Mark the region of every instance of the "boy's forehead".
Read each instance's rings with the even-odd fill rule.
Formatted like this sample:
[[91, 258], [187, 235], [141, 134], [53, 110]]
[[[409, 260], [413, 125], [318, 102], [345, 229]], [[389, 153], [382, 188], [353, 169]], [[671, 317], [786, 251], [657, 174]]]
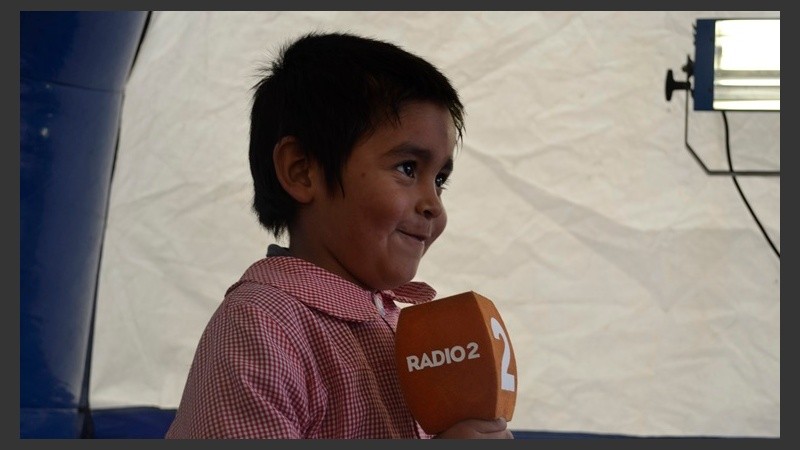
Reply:
[[[431, 134], [439, 135], [455, 145], [457, 140], [458, 132], [455, 119], [446, 107], [433, 102], [421, 101], [412, 101], [407, 103], [394, 113], [388, 113], [383, 117], [372, 127], [364, 132], [356, 142], [354, 148], [369, 140], [386, 139], [390, 140], [397, 139], [402, 135], [410, 136], [409, 140], [414, 141], [426, 135], [429, 139]], [[420, 142], [419, 147], [426, 147]]]

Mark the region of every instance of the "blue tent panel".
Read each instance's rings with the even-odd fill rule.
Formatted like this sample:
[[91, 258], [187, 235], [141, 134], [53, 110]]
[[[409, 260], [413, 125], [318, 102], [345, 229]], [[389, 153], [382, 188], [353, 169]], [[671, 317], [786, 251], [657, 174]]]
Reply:
[[159, 439], [163, 438], [175, 416], [177, 410], [142, 407], [133, 407], [129, 408], [92, 410], [93, 438], [104, 439]]
[[88, 366], [96, 286], [124, 88], [145, 24], [148, 12], [20, 12], [20, 438], [79, 437], [84, 429], [84, 412], [88, 407], [87, 396]]

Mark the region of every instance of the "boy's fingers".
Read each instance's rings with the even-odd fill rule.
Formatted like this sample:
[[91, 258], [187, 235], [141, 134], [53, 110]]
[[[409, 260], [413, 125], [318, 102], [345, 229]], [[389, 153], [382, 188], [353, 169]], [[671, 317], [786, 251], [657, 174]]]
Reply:
[[492, 420], [474, 419], [473, 421], [472, 428], [476, 431], [482, 433], [492, 433], [501, 431], [507, 429], [507, 422], [503, 417]]

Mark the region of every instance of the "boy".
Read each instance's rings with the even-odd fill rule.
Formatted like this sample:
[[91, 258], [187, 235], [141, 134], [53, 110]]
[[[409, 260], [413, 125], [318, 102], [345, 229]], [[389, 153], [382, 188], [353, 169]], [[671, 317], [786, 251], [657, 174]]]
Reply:
[[[432, 300], [436, 292], [425, 283], [411, 281], [423, 255], [445, 228], [446, 214], [440, 197], [453, 167], [453, 151], [463, 132], [463, 106], [448, 79], [429, 63], [389, 43], [347, 34], [311, 34], [285, 48], [256, 87], [251, 115], [250, 164], [255, 190], [253, 207], [261, 224], [278, 237], [288, 232], [289, 248], [270, 245], [266, 258], [254, 263], [228, 291], [200, 340], [176, 416], [166, 438], [322, 438], [326, 439], [429, 438], [413, 419], [401, 393], [394, 362], [394, 331], [400, 310], [395, 302], [418, 303]], [[443, 438], [512, 438], [503, 419], [494, 421], [464, 420], [436, 437]]]

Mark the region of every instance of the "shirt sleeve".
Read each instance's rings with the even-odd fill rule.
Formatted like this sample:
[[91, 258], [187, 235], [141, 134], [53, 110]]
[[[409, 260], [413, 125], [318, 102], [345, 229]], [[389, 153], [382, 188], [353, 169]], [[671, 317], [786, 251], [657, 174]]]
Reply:
[[307, 373], [312, 369], [302, 358], [303, 351], [287, 332], [287, 324], [278, 321], [262, 308], [245, 301], [222, 306], [211, 319], [199, 343], [176, 418], [167, 435], [168, 438], [196, 438], [209, 439], [232, 438], [268, 438], [295, 439], [307, 437], [312, 421], [309, 391], [315, 389], [307, 384], [309, 379], [315, 379]]

